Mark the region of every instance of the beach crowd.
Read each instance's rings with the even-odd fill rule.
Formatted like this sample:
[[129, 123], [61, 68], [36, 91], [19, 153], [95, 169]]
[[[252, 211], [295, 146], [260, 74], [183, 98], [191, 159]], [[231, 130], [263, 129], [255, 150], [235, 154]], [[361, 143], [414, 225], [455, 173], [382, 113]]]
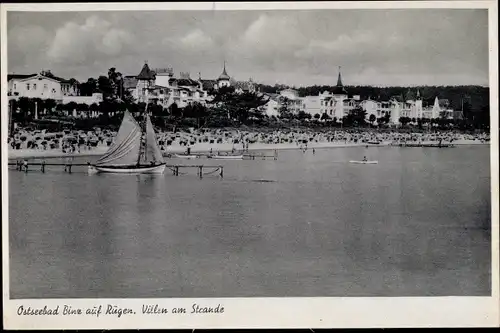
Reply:
[[[429, 142], [461, 143], [466, 144], [488, 143], [490, 138], [488, 133], [468, 134], [446, 131], [441, 131], [422, 133], [417, 132], [379, 131], [375, 129], [358, 130], [354, 129], [341, 129], [318, 131], [300, 129], [278, 130], [263, 130], [213, 129], [192, 129], [175, 132], [157, 132], [157, 137], [160, 148], [164, 151], [193, 149], [201, 151], [206, 150], [236, 150], [243, 151], [262, 147], [279, 146], [283, 148], [304, 148], [318, 146], [331, 146], [373, 144], [422, 143]], [[69, 153], [73, 154], [95, 152], [105, 152], [112, 143], [116, 132], [97, 128], [91, 131], [65, 130], [61, 132], [53, 133], [37, 130], [26, 130], [19, 127], [12, 136], [8, 138], [9, 149], [14, 150], [56, 151], [64, 154]]]

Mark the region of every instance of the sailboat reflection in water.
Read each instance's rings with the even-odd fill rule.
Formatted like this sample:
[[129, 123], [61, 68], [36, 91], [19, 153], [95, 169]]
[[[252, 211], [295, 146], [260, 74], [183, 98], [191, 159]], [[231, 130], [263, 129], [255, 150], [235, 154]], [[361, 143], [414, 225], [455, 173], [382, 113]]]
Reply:
[[93, 165], [89, 165], [89, 173], [99, 172], [114, 173], [164, 173], [165, 165], [163, 158], [162, 153], [157, 143], [154, 129], [147, 111], [147, 105], [146, 110], [141, 126], [128, 111], [124, 111], [124, 117], [114, 142], [108, 151]]

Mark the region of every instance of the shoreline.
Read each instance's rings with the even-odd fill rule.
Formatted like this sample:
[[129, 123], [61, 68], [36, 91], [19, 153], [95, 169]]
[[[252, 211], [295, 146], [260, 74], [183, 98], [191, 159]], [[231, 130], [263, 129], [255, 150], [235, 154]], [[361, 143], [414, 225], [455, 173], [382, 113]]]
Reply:
[[[8, 160], [45, 158], [90, 157], [103, 155], [108, 150], [109, 146], [102, 146], [91, 150], [78, 153], [64, 153], [59, 150], [22, 149], [18, 150], [9, 149], [8, 154]], [[314, 143], [307, 144], [307, 149], [325, 149], [342, 148], [365, 147], [399, 147], [399, 145], [391, 145], [391, 142], [383, 142], [379, 144], [357, 143], [325, 142]], [[230, 143], [215, 144], [199, 143], [191, 146], [191, 153], [209, 153], [212, 148], [212, 152], [231, 152], [234, 148], [236, 152], [242, 152], [242, 145], [238, 144], [234, 145]], [[293, 143], [272, 144], [256, 143], [248, 146], [248, 152], [254, 151], [291, 150], [300, 150], [305, 148]], [[490, 142], [482, 142], [474, 140], [458, 140], [451, 143], [456, 146], [481, 146], [490, 145]], [[169, 154], [181, 154], [186, 152], [186, 146], [175, 145], [177, 146], [169, 146], [163, 151], [164, 155]], [[431, 142], [422, 142], [426, 144]]]

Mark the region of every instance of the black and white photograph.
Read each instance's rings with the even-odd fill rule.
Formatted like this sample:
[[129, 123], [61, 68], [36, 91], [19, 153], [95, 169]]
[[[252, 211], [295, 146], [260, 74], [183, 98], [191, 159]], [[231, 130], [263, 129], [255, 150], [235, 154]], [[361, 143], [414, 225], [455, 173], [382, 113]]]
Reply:
[[[47, 4], [2, 7], [2, 140], [3, 197], [4, 301], [15, 302], [11, 312], [12, 327], [44, 327], [57, 317], [83, 324], [112, 317], [134, 328], [134, 316], [168, 323], [168, 316], [199, 314], [198, 321], [231, 314], [231, 302], [259, 299], [264, 309], [268, 298], [290, 299], [425, 299], [462, 298], [498, 300], [498, 184], [498, 70], [491, 57], [498, 57], [497, 44], [491, 40], [492, 23], [497, 29], [495, 1], [484, 1], [482, 6], [405, 7], [394, 5], [339, 8], [276, 3], [272, 8], [256, 3], [254, 8], [208, 3], [170, 9], [119, 2], [102, 8], [96, 3], [83, 6]], [[498, 303], [495, 308], [475, 308], [485, 318], [478, 326], [498, 325]], [[162, 306], [159, 301], [176, 299], [184, 305]], [[137, 306], [126, 303], [141, 299]]]

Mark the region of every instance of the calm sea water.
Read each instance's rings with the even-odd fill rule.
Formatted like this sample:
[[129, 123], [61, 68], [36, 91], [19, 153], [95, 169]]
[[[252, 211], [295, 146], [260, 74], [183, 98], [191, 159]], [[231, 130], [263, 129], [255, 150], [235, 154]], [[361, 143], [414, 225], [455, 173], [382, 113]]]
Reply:
[[[303, 152], [297, 151], [280, 152], [279, 160], [219, 161], [202, 160], [190, 161], [167, 160], [171, 163], [224, 165], [224, 180], [213, 174], [198, 180], [194, 169], [176, 178], [167, 170], [163, 176], [98, 174], [89, 176], [82, 167], [67, 175], [61, 168], [49, 168], [46, 173], [9, 171], [10, 294], [12, 298], [82, 298], [211, 297], [360, 296], [403, 296], [490, 295], [491, 234], [489, 146], [446, 149], [397, 148], [391, 147], [329, 149]], [[364, 156], [380, 161], [378, 165], [354, 165], [346, 162]]]

